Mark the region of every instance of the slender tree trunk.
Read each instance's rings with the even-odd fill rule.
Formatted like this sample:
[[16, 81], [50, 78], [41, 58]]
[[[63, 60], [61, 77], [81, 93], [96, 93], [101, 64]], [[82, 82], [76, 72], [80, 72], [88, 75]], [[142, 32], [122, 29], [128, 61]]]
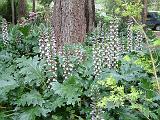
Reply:
[[19, 0], [18, 7], [18, 18], [20, 21], [21, 17], [24, 17], [26, 14], [26, 0]]
[[12, 12], [12, 23], [15, 24], [15, 9], [14, 4], [14, 0], [11, 0], [11, 4]]
[[91, 32], [95, 26], [95, 1], [93, 0], [86, 0], [86, 6], [85, 10], [86, 18], [87, 29], [86, 30], [87, 32]]
[[35, 12], [35, 0], [32, 0], [33, 7], [32, 8], [32, 12]]
[[95, 12], [94, 7], [94, 0], [55, 0], [54, 8], [53, 23], [54, 28], [55, 32], [55, 36], [58, 46], [60, 46], [67, 43], [74, 43], [83, 42], [85, 38], [86, 33], [92, 30], [94, 26], [95, 17], [94, 12]]
[[142, 18], [142, 23], [145, 24], [147, 19], [147, 15], [148, 9], [147, 10], [148, 0], [143, 0], [143, 5]]

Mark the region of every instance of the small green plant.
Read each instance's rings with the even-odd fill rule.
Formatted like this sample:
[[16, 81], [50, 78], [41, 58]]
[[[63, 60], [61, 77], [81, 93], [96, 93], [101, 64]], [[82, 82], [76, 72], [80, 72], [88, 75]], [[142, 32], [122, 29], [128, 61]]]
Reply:
[[[124, 41], [129, 39], [127, 36], [119, 37], [118, 31], [119, 27], [117, 25], [116, 21], [109, 23], [108, 18], [106, 24], [92, 33], [87, 44], [73, 45], [65, 45], [62, 50], [63, 54], [59, 53], [55, 55], [53, 50], [58, 49], [52, 46], [56, 41], [51, 41], [53, 36], [48, 36], [51, 30], [50, 26], [43, 24], [38, 25], [36, 24], [29, 24], [22, 26], [17, 25], [13, 26], [9, 26], [7, 44], [5, 45], [1, 35], [0, 38], [0, 119], [3, 120], [77, 120], [99, 120], [103, 119], [108, 120], [160, 120], [160, 96], [157, 90], [157, 83], [153, 80], [154, 72], [152, 66], [152, 62], [147, 50], [135, 50], [128, 51], [128, 43]], [[126, 8], [132, 11], [136, 7], [132, 4]], [[103, 36], [109, 31], [109, 43], [106, 36]], [[126, 35], [127, 30], [122, 29], [123, 35]], [[50, 82], [47, 81], [53, 77], [57, 79]], [[152, 46], [157, 46], [157, 39]], [[45, 43], [38, 46], [38, 42]], [[50, 60], [54, 60], [54, 63], [50, 64]], [[43, 52], [46, 57], [41, 57]], [[159, 77], [159, 73], [156, 69], [157, 76]], [[44, 37], [43, 32], [48, 34]], [[120, 47], [125, 49], [117, 50]], [[44, 49], [39, 49], [39, 47], [44, 47]], [[47, 37], [47, 40], [41, 40]], [[159, 61], [153, 61], [157, 64]], [[135, 31], [141, 27], [137, 27]], [[156, 60], [160, 60], [158, 56]], [[108, 25], [111, 28], [108, 30]], [[49, 42], [51, 44], [45, 44]], [[152, 54], [156, 56], [158, 54]]]
[[[158, 120], [158, 117], [156, 112], [153, 111], [151, 106], [149, 105], [153, 105], [155, 104], [153, 99], [147, 98], [147, 97], [143, 90], [142, 90], [137, 86], [129, 86], [131, 87], [125, 86], [123, 85], [118, 82], [111, 76], [106, 79], [97, 81], [97, 82], [101, 87], [98, 88], [101, 89], [103, 88], [103, 93], [104, 93], [100, 100], [97, 102], [97, 106], [103, 109], [107, 109], [105, 114], [107, 114], [111, 117], [109, 118], [113, 118], [112, 114], [113, 116], [114, 114], [114, 119], [118, 119], [120, 118], [126, 120], [130, 120], [147, 119], [151, 119]], [[158, 109], [156, 107], [155, 111]]]

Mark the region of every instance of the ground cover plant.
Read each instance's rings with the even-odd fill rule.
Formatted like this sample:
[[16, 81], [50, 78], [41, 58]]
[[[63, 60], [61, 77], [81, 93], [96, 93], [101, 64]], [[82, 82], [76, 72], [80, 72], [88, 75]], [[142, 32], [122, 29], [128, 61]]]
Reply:
[[[60, 44], [56, 37], [57, 32], [52, 23], [53, 18], [48, 18], [48, 16], [53, 15], [52, 11], [46, 12], [46, 17], [43, 12], [40, 16], [34, 14], [24, 21], [15, 25], [8, 23], [5, 18], [1, 18], [0, 49], [0, 120], [160, 120], [160, 86], [159, 81], [160, 71], [159, 67], [160, 54], [159, 47], [160, 43], [158, 39], [151, 30], [145, 30], [143, 25], [139, 23], [141, 8], [141, 2], [139, 1], [135, 4], [131, 0], [124, 4], [123, 0], [117, 0], [113, 7], [111, 6], [108, 8], [113, 11], [108, 14], [108, 10], [105, 9], [96, 11], [97, 18], [96, 20], [97, 24], [93, 30], [89, 32], [83, 42], [69, 40]], [[97, 2], [110, 3], [111, 1], [98, 1]], [[139, 7], [137, 11], [133, 13], [135, 7]], [[43, 0], [42, 3], [47, 3]], [[105, 12], [107, 14], [101, 14]]]

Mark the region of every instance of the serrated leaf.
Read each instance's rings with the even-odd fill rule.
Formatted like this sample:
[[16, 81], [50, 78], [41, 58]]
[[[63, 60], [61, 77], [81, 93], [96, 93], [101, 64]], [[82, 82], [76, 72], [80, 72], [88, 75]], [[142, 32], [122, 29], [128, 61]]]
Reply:
[[8, 51], [0, 51], [0, 61], [8, 61], [12, 59], [12, 54], [7, 52]]
[[67, 105], [65, 104], [66, 100], [65, 99], [60, 97], [56, 97], [56, 98], [51, 99], [44, 104], [44, 106], [52, 111], [55, 111], [57, 107], [58, 108], [62, 108], [60, 107]]
[[43, 61], [39, 61], [39, 58], [36, 56], [33, 58], [26, 59], [25, 57], [19, 58], [15, 61], [18, 63], [18, 66], [20, 69], [19, 73], [23, 75], [25, 75], [24, 82], [26, 84], [30, 84], [28, 85], [33, 86], [35, 84], [38, 86], [40, 86], [41, 83], [44, 83], [45, 80], [43, 66], [44, 68], [44, 63]]
[[50, 112], [50, 110], [42, 108], [43, 107], [36, 107], [29, 109], [25, 110], [25, 112], [21, 113], [18, 118], [18, 120], [35, 120], [37, 116], [40, 117], [41, 115], [45, 117], [46, 117], [48, 112]]
[[2, 74], [0, 76], [0, 101], [6, 100], [7, 98], [6, 94], [12, 90], [13, 90], [18, 87], [18, 83], [14, 80], [14, 77], [10, 75], [10, 72], [6, 73], [4, 73], [8, 71], [6, 71], [2, 72]]
[[19, 105], [26, 106], [24, 105], [30, 106], [31, 105], [36, 106], [37, 105], [42, 107], [43, 103], [45, 103], [45, 102], [41, 95], [38, 91], [34, 90], [33, 90], [29, 93], [23, 94], [21, 98], [18, 100], [17, 104]]
[[10, 90], [14, 89], [17, 85], [17, 82], [14, 80], [0, 80], [0, 89], [6, 88], [5, 89], [7, 88], [5, 87], [10, 88]]
[[66, 101], [67, 105], [71, 105], [69, 104], [75, 105], [75, 103], [80, 101], [80, 100], [79, 96], [80, 97], [82, 93], [82, 89], [80, 85], [81, 84], [76, 83], [76, 81], [74, 77], [72, 77], [66, 81], [62, 84], [57, 82], [52, 83], [52, 89], [55, 93], [56, 94], [57, 94], [63, 98], [67, 100]]

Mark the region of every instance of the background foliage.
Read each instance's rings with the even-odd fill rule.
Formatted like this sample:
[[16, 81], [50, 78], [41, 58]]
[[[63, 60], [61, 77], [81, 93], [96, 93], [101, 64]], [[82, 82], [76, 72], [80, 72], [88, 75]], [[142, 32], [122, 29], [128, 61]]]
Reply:
[[[0, 120], [76, 120], [90, 120], [92, 117], [92, 111], [96, 111], [94, 116], [100, 116], [107, 120], [160, 120], [160, 94], [157, 88], [156, 82], [154, 78], [151, 58], [150, 58], [148, 49], [146, 47], [143, 51], [137, 52], [125, 53], [118, 62], [118, 67], [115, 69], [109, 69], [107, 68], [103, 69], [98, 79], [96, 79], [93, 73], [93, 63], [94, 61], [92, 57], [94, 51], [92, 49], [92, 41], [96, 33], [94, 32], [87, 36], [86, 42], [81, 45], [82, 47], [81, 51], [85, 54], [85, 59], [78, 64], [78, 61], [76, 57], [70, 58], [76, 67], [74, 74], [64, 81], [61, 66], [63, 63], [60, 56], [57, 56], [58, 68], [58, 81], [52, 83], [51, 89], [48, 88], [47, 79], [52, 76], [47, 70], [46, 62], [45, 59], [40, 59], [40, 56], [38, 42], [41, 32], [50, 29], [50, 26], [45, 22], [44, 22], [43, 17], [32, 23], [29, 23], [23, 26], [19, 25], [9, 25], [9, 42], [7, 45], [3, 45], [2, 34], [0, 34]], [[108, 0], [100, 0], [96, 2], [103, 5], [102, 9], [97, 9], [97, 21], [102, 20], [106, 25], [106, 29], [109, 29], [108, 26], [109, 21], [115, 16], [121, 20], [119, 24], [126, 26], [125, 19], [120, 19], [124, 17], [129, 16], [138, 17], [140, 12], [141, 6], [140, 2], [137, 0], [135, 5], [132, 1], [115, 0], [115, 2]], [[156, 70], [159, 80], [160, 72], [160, 68], [159, 64], [160, 58], [159, 44], [159, 39], [155, 37], [153, 31], [146, 31], [150, 39], [149, 43], [153, 52], [154, 62], [157, 68]], [[119, 30], [121, 34], [119, 39], [127, 39], [127, 36], [123, 36], [126, 32], [125, 28], [121, 26]], [[4, 1], [0, 3], [0, 9], [8, 3]], [[126, 8], [124, 13], [122, 7]], [[46, 3], [46, 1], [41, 1], [42, 3]], [[73, 44], [71, 48], [75, 47]]]

